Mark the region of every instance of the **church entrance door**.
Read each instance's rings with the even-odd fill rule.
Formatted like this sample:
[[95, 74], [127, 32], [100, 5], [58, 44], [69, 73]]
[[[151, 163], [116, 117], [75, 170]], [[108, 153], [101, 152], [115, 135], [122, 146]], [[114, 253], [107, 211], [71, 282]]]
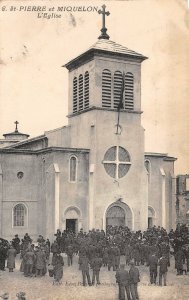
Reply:
[[77, 221], [79, 220], [75, 219], [66, 219], [66, 230], [70, 232], [76, 233], [77, 231], [77, 224], [78, 222]]
[[152, 207], [149, 206], [148, 209], [148, 228], [152, 228], [154, 225], [155, 211]]
[[148, 217], [148, 228], [152, 228], [153, 226], [153, 221], [152, 217]]
[[124, 226], [125, 224], [125, 212], [123, 208], [119, 206], [113, 206], [109, 208], [106, 215], [106, 226]]

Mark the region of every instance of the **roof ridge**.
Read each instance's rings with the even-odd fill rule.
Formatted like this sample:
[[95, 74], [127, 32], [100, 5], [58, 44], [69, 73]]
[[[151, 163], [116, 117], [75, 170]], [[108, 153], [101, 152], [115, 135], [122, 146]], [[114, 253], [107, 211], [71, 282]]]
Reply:
[[111, 40], [103, 39], [99, 39], [101, 40], [97, 40], [92, 46], [88, 48], [88, 50], [98, 48], [98, 45], [104, 45], [102, 44], [109, 46], [107, 45], [113, 46], [113, 49], [109, 48], [111, 49], [106, 48], [102, 49], [100, 46], [99, 49], [108, 51], [121, 52], [122, 52], [126, 54], [131, 54], [132, 56], [132, 54], [143, 57], [143, 55], [142, 54], [135, 51], [129, 48], [118, 43]]

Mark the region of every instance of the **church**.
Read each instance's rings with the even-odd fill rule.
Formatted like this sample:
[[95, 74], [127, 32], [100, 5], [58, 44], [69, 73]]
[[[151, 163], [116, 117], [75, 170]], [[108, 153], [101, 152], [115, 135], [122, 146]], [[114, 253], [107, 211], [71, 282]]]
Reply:
[[99, 38], [91, 47], [64, 65], [69, 74], [68, 125], [49, 131], [45, 131], [42, 135], [32, 138], [18, 130], [18, 121], [14, 132], [4, 134], [4, 138], [0, 139], [0, 237], [10, 239], [17, 233], [21, 238], [27, 231], [34, 240], [40, 234], [52, 240], [57, 229], [63, 230], [68, 229], [77, 233], [82, 227], [85, 232], [93, 228], [106, 230], [108, 225], [128, 226], [132, 231], [143, 230], [154, 225], [162, 226], [168, 230], [176, 226], [174, 161], [177, 159], [165, 153], [151, 153], [145, 152], [145, 131], [141, 124], [141, 64], [148, 58], [128, 48], [110, 40], [105, 24], [105, 16], [109, 14], [103, 5], [101, 12], [103, 20], [103, 24]]

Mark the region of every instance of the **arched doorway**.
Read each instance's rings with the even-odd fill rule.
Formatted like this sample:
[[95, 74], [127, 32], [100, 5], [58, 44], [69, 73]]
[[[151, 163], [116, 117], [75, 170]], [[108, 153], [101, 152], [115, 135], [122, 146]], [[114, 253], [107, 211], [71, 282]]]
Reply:
[[65, 211], [64, 215], [65, 223], [65, 229], [68, 231], [75, 233], [77, 233], [81, 226], [80, 223], [81, 223], [80, 221], [81, 215], [80, 210], [76, 207], [68, 207]]
[[106, 218], [106, 226], [110, 225], [113, 226], [124, 226], [125, 224], [125, 213], [124, 209], [119, 206], [113, 206], [107, 211]]
[[105, 218], [106, 228], [107, 230], [107, 226], [126, 226], [133, 230], [133, 215], [131, 210], [128, 205], [121, 201], [117, 201], [113, 203], [107, 208], [105, 215]]
[[152, 228], [154, 225], [155, 211], [152, 207], [148, 206], [148, 228]]

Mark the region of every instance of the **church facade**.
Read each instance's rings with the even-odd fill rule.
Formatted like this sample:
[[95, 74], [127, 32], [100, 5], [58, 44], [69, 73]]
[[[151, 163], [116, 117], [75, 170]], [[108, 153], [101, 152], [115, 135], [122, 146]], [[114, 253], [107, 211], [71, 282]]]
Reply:
[[0, 237], [11, 238], [16, 234], [23, 236], [27, 231], [34, 239], [40, 234], [51, 239], [58, 228], [62, 230], [69, 229], [78, 232], [81, 228], [85, 231], [95, 228], [106, 230], [107, 225], [126, 225], [132, 230], [144, 230], [148, 227], [155, 225], [170, 229], [175, 227], [176, 214], [175, 207], [175, 189], [174, 164], [175, 158], [163, 153], [144, 153], [144, 129], [141, 124], [141, 63], [148, 58], [110, 40], [108, 36], [101, 35], [96, 43], [86, 51], [69, 62], [65, 66], [69, 73], [68, 125], [45, 133], [35, 138], [31, 138], [19, 132], [17, 128], [13, 133], [5, 134], [5, 139], [0, 140]]

